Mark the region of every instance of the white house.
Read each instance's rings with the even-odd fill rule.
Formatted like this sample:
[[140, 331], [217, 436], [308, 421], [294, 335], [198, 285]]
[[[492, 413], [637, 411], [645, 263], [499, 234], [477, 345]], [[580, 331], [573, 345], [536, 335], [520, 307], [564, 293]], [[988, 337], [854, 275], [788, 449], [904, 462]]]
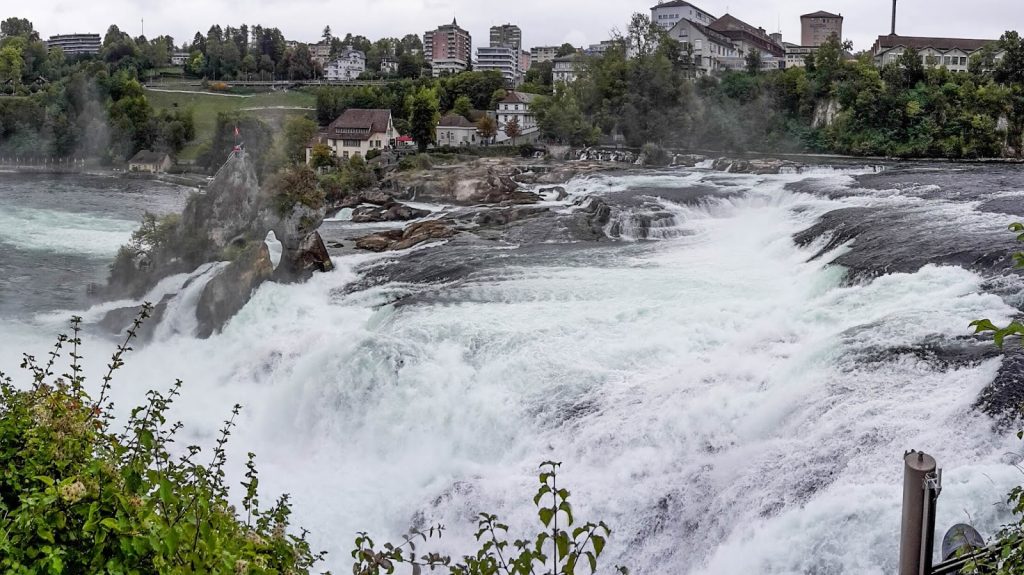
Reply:
[[372, 149], [382, 150], [387, 147], [394, 147], [397, 136], [389, 109], [349, 109], [329, 125], [326, 130], [317, 135], [307, 146], [306, 153], [307, 164], [311, 159], [312, 149], [317, 144], [326, 144], [337, 158], [347, 159], [356, 154], [364, 156]]
[[471, 122], [463, 116], [458, 114], [448, 114], [440, 120], [435, 130], [435, 141], [438, 146], [450, 146], [455, 147], [480, 145], [481, 141], [476, 125]]
[[536, 96], [528, 93], [512, 91], [498, 104], [497, 114], [498, 132], [496, 141], [500, 142], [509, 139], [505, 132], [505, 128], [513, 119], [517, 121], [519, 128], [519, 135], [526, 135], [538, 130], [536, 119], [531, 109], [532, 103]]
[[182, 51], [176, 51], [171, 54], [170, 61], [172, 65], [177, 66], [185, 65], [190, 57], [190, 53]]
[[716, 20], [715, 16], [688, 2], [677, 0], [662, 2], [651, 9], [651, 22], [667, 30], [671, 29], [682, 20], [687, 20], [707, 26]]
[[[896, 35], [878, 36], [872, 49], [876, 66], [883, 66], [898, 60], [908, 48], [916, 49], [922, 62], [927, 67], [944, 67], [954, 72], [967, 72], [972, 55], [980, 52], [986, 45], [995, 44], [997, 40], [917, 37], [908, 37]], [[997, 51], [995, 56], [998, 60], [1003, 55]]]
[[738, 52], [734, 44], [724, 35], [696, 22], [684, 19], [678, 21], [669, 31], [670, 36], [681, 43], [692, 47], [694, 63], [698, 71], [707, 74], [724, 68], [722, 59], [738, 57]]
[[348, 81], [357, 79], [360, 75], [364, 73], [366, 68], [366, 58], [364, 53], [357, 50], [345, 49], [339, 57], [333, 60], [325, 67], [324, 71], [326, 79], [330, 81]]
[[381, 58], [379, 72], [385, 75], [393, 75], [398, 73], [399, 63], [397, 59], [386, 56]]
[[553, 59], [552, 76], [554, 85], [563, 84], [570, 84], [576, 81], [580, 73], [582, 67], [581, 58], [583, 57], [577, 54], [561, 57]]

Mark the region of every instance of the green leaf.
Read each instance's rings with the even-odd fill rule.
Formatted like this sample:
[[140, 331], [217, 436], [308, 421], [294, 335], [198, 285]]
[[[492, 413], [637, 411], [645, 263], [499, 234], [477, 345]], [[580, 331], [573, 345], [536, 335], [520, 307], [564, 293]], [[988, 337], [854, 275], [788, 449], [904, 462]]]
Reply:
[[597, 535], [593, 535], [591, 539], [594, 551], [597, 556], [600, 556], [605, 546], [605, 539], [602, 537]]
[[542, 508], [538, 510], [538, 514], [541, 521], [546, 527], [550, 525], [555, 513], [553, 509], [549, 508]]

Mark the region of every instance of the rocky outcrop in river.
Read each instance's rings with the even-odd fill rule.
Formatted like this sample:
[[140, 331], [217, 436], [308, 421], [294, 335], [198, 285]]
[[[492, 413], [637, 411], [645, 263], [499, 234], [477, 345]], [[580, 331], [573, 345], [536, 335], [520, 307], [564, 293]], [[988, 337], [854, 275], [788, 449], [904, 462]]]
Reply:
[[208, 189], [191, 196], [182, 214], [161, 219], [148, 217], [129, 245], [122, 248], [113, 266], [105, 294], [110, 297], [141, 298], [159, 282], [175, 274], [190, 273], [211, 262], [226, 262], [201, 290], [196, 307], [197, 335], [207, 337], [216, 332], [248, 302], [256, 288], [266, 281], [289, 283], [305, 281], [315, 272], [333, 269], [331, 259], [317, 230], [324, 219], [326, 210], [315, 174], [301, 167], [277, 176], [260, 185], [253, 162], [244, 152], [234, 152], [220, 170]]

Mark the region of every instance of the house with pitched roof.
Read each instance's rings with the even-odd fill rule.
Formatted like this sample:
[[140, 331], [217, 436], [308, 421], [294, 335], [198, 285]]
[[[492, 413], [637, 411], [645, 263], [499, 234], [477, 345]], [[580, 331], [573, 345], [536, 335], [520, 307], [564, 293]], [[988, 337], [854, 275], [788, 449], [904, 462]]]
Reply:
[[751, 52], [757, 52], [761, 55], [762, 68], [766, 70], [782, 68], [785, 60], [786, 50], [780, 45], [768, 34], [764, 28], [755, 27], [727, 13], [707, 27], [715, 31], [729, 39], [736, 48], [736, 57], [731, 60], [723, 60], [723, 64], [731, 68], [743, 68], [746, 64], [745, 59]]
[[381, 150], [394, 146], [397, 136], [392, 119], [391, 111], [387, 109], [348, 109], [309, 142], [306, 151], [307, 164], [311, 159], [312, 149], [315, 145], [322, 144], [330, 148], [335, 157], [347, 159], [357, 154], [363, 156], [373, 149]]
[[141, 150], [128, 161], [128, 169], [132, 172], [139, 172], [162, 173], [171, 167], [172, 161], [169, 155], [163, 152], [157, 152], [150, 150]]
[[728, 60], [738, 57], [738, 51], [736, 47], [728, 37], [702, 24], [686, 19], [681, 19], [668, 32], [669, 36], [682, 44], [685, 50], [692, 51], [694, 67], [699, 74], [706, 74], [724, 69]]
[[497, 142], [507, 139], [504, 130], [508, 123], [515, 119], [519, 127], [520, 135], [526, 135], [536, 131], [538, 127], [535, 116], [531, 108], [536, 95], [527, 93], [514, 91], [509, 91], [507, 97], [499, 102], [497, 112], [498, 133]]
[[435, 129], [435, 141], [437, 146], [449, 146], [453, 147], [476, 146], [483, 142], [479, 135], [476, 124], [459, 114], [450, 113], [441, 118]]
[[[997, 40], [920, 37], [910, 37], [895, 35], [879, 36], [872, 48], [872, 52], [876, 66], [881, 67], [898, 60], [908, 48], [916, 50], [923, 64], [927, 67], [944, 67], [954, 72], [967, 72], [972, 55], [981, 51], [985, 46], [995, 44]], [[1003, 55], [1002, 51], [998, 51], [995, 56], [998, 61]]]

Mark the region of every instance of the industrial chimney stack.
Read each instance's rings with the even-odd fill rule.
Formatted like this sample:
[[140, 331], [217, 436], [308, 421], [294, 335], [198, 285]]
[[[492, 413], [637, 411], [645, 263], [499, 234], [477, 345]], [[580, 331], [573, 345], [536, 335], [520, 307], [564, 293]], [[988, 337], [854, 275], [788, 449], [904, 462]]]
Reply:
[[891, 35], [894, 36], [896, 35], [896, 18], [897, 4], [897, 0], [893, 0], [892, 15], [892, 24]]

